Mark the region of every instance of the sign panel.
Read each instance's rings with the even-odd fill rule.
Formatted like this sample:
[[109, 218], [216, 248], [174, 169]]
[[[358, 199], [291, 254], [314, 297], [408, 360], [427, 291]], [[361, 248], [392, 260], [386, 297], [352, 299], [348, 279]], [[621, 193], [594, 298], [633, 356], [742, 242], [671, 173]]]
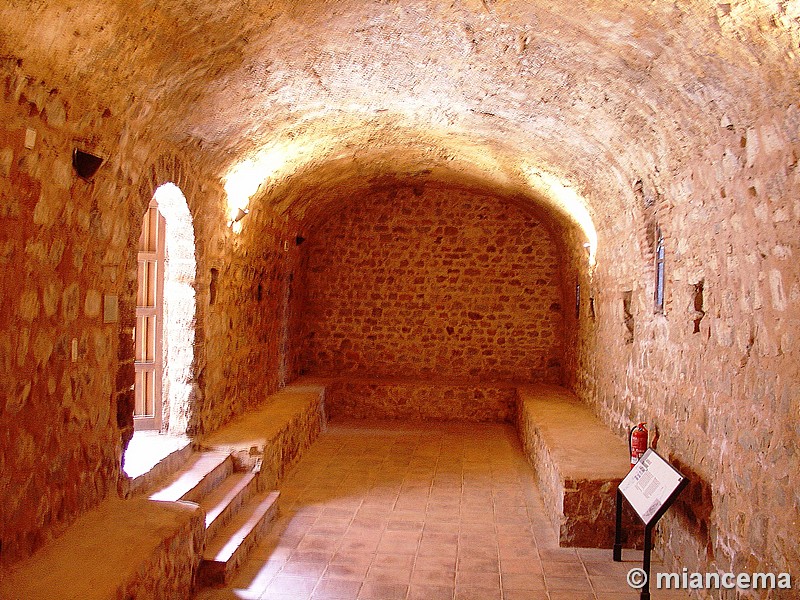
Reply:
[[619, 489], [636, 512], [645, 525], [649, 524], [662, 507], [667, 508], [685, 478], [664, 459], [652, 449], [648, 449], [638, 462], [620, 484]]

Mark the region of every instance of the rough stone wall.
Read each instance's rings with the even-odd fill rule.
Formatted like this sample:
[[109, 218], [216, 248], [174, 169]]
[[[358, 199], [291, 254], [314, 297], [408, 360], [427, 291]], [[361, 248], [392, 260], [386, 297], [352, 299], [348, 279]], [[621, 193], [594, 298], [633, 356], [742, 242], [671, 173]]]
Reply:
[[[290, 297], [294, 288], [299, 250], [294, 240], [297, 227], [262, 210], [247, 215], [241, 235], [229, 242], [229, 251], [220, 253], [206, 267], [205, 277], [213, 291], [209, 293], [206, 358], [208, 367], [198, 375], [204, 390], [204, 399], [197, 412], [193, 430], [199, 433], [212, 431], [246, 409], [260, 404], [272, 393], [297, 376], [298, 366], [291, 353], [292, 343], [290, 335]], [[258, 251], [249, 250], [254, 245]]]
[[[189, 433], [213, 430], [243, 408], [257, 403], [297, 371], [291, 360], [279, 367], [278, 352], [290, 342], [275, 323], [285, 322], [291, 253], [275, 241], [273, 253], [248, 253], [242, 241], [259, 234], [250, 229], [237, 236], [226, 226], [227, 214], [220, 183], [201, 178], [201, 163], [188, 154], [182, 157], [155, 136], [148, 137], [147, 123], [132, 115], [120, 115], [73, 89], [63, 89], [26, 74], [15, 60], [1, 63], [0, 146], [0, 503], [0, 563], [12, 563], [28, 555], [108, 495], [124, 489], [120, 467], [124, 448], [133, 432], [133, 410], [135, 298], [137, 283], [136, 250], [144, 211], [157, 187], [172, 181], [183, 191], [193, 219], [197, 259], [194, 358], [191, 368], [192, 395]], [[70, 162], [75, 147], [101, 155], [106, 160], [90, 182], [77, 177]], [[250, 216], [266, 232], [288, 231], [290, 225], [279, 219], [270, 229], [263, 212]], [[219, 270], [215, 302], [210, 306], [211, 268]], [[116, 298], [117, 315], [107, 319], [106, 308]]]
[[[185, 193], [199, 220], [198, 237], [198, 330], [215, 336], [199, 343], [195, 369], [202, 412], [192, 427], [206, 429], [292, 376], [297, 349], [267, 310], [248, 293], [262, 275], [275, 280], [261, 288], [288, 295], [296, 254], [278, 263], [266, 256], [295, 234], [290, 222], [268, 218], [270, 202], [284, 215], [324, 200], [349, 201], [353, 190], [336, 182], [358, 178], [364, 188], [386, 173], [426, 172], [433, 180], [445, 165], [456, 183], [462, 175], [529, 197], [528, 167], [541, 168], [584, 195], [600, 234], [599, 263], [593, 279], [576, 255], [562, 278], [567, 300], [574, 277], [595, 299], [595, 321], [584, 302], [577, 330], [570, 301], [563, 302], [565, 339], [581, 348], [563, 357], [567, 380], [621, 436], [629, 424], [645, 418], [661, 430], [661, 446], [696, 482], [664, 522], [663, 537], [678, 567], [775, 570], [800, 563], [794, 539], [798, 520], [798, 301], [798, 9], [796, 3], [737, 0], [723, 3], [578, 3], [568, 12], [556, 3], [398, 3], [350, 2], [334, 15], [321, 3], [273, 3], [255, 18], [242, 2], [188, 7], [177, 2], [131, 5], [120, 11], [56, 2], [4, 4], [1, 172], [2, 225], [0, 488], [4, 527], [0, 560], [38, 544], [52, 523], [65, 523], [109, 488], [129, 422], [133, 280], [130, 254], [145, 203], [156, 184], [181, 177], [180, 163], [213, 173], [216, 181], [234, 161], [266, 148], [272, 188], [247, 219], [238, 246], [227, 229], [217, 183]], [[652, 315], [651, 225], [658, 222], [667, 239], [667, 313]], [[104, 151], [110, 161], [91, 185], [67, 177], [73, 141]], [[202, 149], [204, 163], [166, 161], [141, 188], [148, 167], [172, 147], [154, 142], [157, 136], [184, 142], [186, 151]], [[99, 324], [97, 295], [119, 294], [121, 320], [113, 327]], [[208, 312], [202, 298], [215, 268], [222, 298]], [[317, 187], [299, 184], [306, 165], [329, 167]], [[24, 148], [25, 128], [32, 125], [40, 136], [31, 153]], [[66, 358], [73, 338], [80, 344], [77, 365]], [[254, 344], [249, 325], [271, 333]], [[259, 223], [270, 233], [262, 240], [247, 223]], [[83, 425], [104, 418], [108, 406], [109, 427]]]
[[116, 590], [115, 600], [128, 600], [132, 598], [139, 600], [158, 600], [162, 598], [178, 598], [187, 597], [194, 593], [196, 585], [197, 575], [202, 560], [206, 537], [205, 515], [202, 509], [192, 503], [177, 502], [175, 506], [168, 509], [176, 513], [183, 508], [185, 515], [180, 528], [170, 532], [157, 547], [147, 561], [138, 566], [135, 575]]
[[43, 85], [21, 77], [15, 69], [3, 70], [0, 127], [0, 386], [0, 501], [3, 517], [0, 521], [0, 563], [24, 557], [77, 514], [96, 504], [114, 487], [118, 476], [121, 440], [117, 420], [117, 392], [123, 387], [117, 377], [119, 342], [118, 324], [104, 324], [103, 295], [125, 295], [127, 285], [124, 254], [131, 227], [120, 205], [119, 196], [130, 192], [116, 177], [103, 175], [93, 184], [77, 179], [70, 164], [74, 138], [90, 129], [89, 119], [112, 135], [118, 124], [112, 116], [104, 117], [102, 106], [87, 106]]
[[516, 413], [517, 393], [513, 386], [493, 383], [463, 384], [439, 380], [432, 382], [414, 380], [380, 379], [382, 380], [341, 378], [332, 380], [326, 388], [325, 405], [329, 418], [424, 420], [490, 422], [514, 422]]
[[[800, 465], [798, 415], [800, 411], [800, 364], [796, 349], [800, 326], [800, 272], [796, 264], [800, 246], [800, 181], [797, 170], [800, 122], [797, 109], [768, 111], [731, 126], [707, 127], [702, 133], [706, 142], [682, 163], [673, 163], [671, 177], [631, 178], [632, 203], [637, 209], [639, 251], [621, 252], [611, 242], [615, 232], [602, 229], [597, 269], [593, 281], [583, 275], [595, 297], [596, 321], [583, 311], [576, 336], [580, 348], [566, 378], [618, 433], [642, 420], [660, 432], [658, 450], [692, 480], [664, 521], [659, 543], [669, 551], [675, 567], [700, 571], [751, 572], [790, 572], [795, 583], [800, 576], [797, 534], [800, 517]], [[653, 227], [660, 225], [666, 244], [666, 305], [664, 315], [654, 311]], [[723, 592], [721, 598], [763, 597], [764, 591]], [[796, 592], [777, 592], [775, 598], [791, 598]]]
[[309, 233], [305, 305], [301, 310], [306, 323], [303, 368], [313, 374], [354, 374], [389, 377], [444, 377], [559, 382], [561, 376], [562, 338], [559, 252], [544, 222], [512, 204], [485, 195], [435, 188], [404, 188], [365, 195], [342, 207]]

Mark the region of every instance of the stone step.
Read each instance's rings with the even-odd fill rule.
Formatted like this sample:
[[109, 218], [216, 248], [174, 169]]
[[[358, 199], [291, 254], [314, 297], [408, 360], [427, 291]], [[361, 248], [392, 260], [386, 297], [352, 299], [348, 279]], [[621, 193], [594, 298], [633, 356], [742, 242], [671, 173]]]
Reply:
[[257, 473], [244, 473], [238, 472], [230, 475], [218, 488], [201, 500], [199, 504], [206, 511], [206, 539], [211, 540], [223, 526], [231, 520], [243, 504], [257, 493]]
[[268, 532], [277, 513], [277, 500], [280, 492], [274, 491], [254, 497], [243, 506], [231, 521], [219, 530], [213, 539], [207, 541], [206, 550], [199, 570], [199, 583], [206, 586], [224, 585], [231, 575], [246, 558], [249, 552]]
[[196, 453], [192, 455], [186, 465], [171, 478], [171, 483], [155, 492], [150, 496], [150, 500], [171, 501], [189, 501], [198, 503], [220, 485], [234, 470], [234, 464], [230, 453], [218, 451]]

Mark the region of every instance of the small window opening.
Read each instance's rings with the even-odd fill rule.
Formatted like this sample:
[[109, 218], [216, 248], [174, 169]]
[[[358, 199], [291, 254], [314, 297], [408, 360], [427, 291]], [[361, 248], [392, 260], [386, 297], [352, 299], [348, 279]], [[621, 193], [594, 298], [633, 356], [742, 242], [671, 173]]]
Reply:
[[656, 313], [664, 314], [664, 298], [665, 274], [664, 269], [665, 257], [664, 240], [660, 228], [656, 228], [655, 273], [655, 278], [654, 307]]
[[576, 318], [580, 318], [581, 287], [580, 283], [576, 283], [575, 292], [575, 314]]
[[211, 268], [210, 273], [209, 298], [209, 304], [214, 305], [216, 300], [217, 290], [219, 271], [217, 268]]
[[595, 298], [592, 296], [590, 296], [589, 301], [589, 309], [590, 317], [592, 321], [595, 321], [596, 317], [595, 308]]
[[632, 311], [632, 291], [623, 291], [623, 311], [625, 330], [625, 344], [632, 344], [634, 339], [634, 319]]
[[700, 323], [705, 315], [704, 306], [704, 280], [701, 279], [699, 282], [693, 285], [693, 333], [700, 333]]

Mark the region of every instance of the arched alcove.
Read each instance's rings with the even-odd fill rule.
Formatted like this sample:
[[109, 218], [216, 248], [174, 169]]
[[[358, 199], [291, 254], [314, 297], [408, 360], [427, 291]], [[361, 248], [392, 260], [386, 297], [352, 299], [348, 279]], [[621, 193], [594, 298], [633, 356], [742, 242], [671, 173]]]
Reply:
[[126, 448], [123, 463], [126, 473], [132, 478], [146, 472], [159, 460], [174, 450], [188, 443], [186, 435], [193, 412], [194, 391], [194, 353], [196, 310], [195, 286], [196, 266], [194, 224], [185, 198], [179, 187], [172, 183], [166, 183], [157, 188], [143, 218], [138, 257], [139, 264], [135, 338], [135, 384], [134, 423], [136, 432]]

